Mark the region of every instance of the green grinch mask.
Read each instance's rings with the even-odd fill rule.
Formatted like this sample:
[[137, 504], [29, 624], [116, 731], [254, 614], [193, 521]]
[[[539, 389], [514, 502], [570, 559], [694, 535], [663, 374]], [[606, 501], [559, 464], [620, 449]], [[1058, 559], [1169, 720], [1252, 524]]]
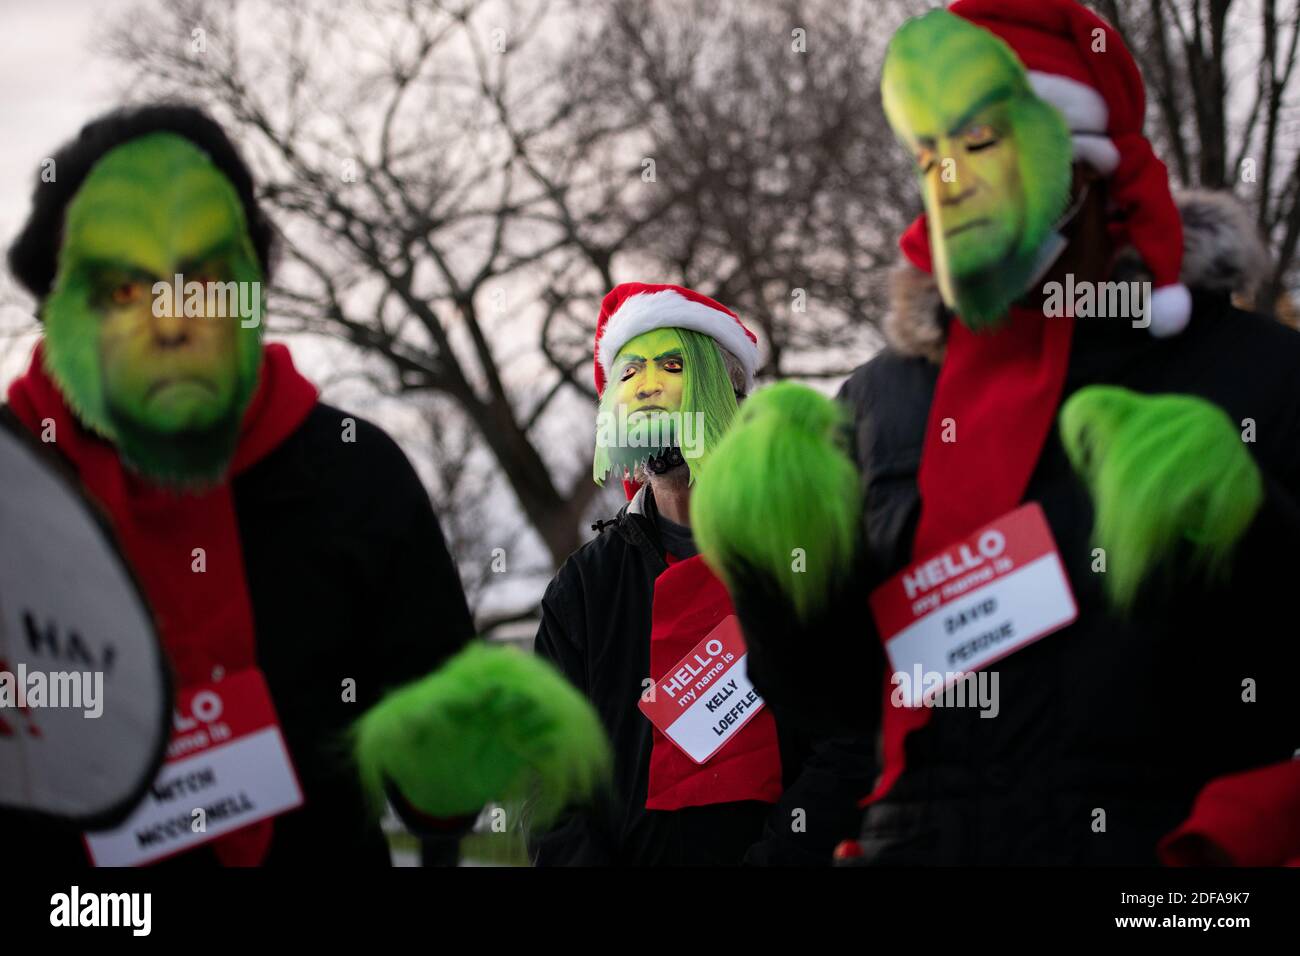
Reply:
[[893, 130], [915, 159], [927, 216], [933, 271], [944, 301], [972, 330], [1000, 325], [1010, 304], [1022, 296], [1060, 254], [1065, 242], [1052, 228], [1067, 208], [1071, 181], [1072, 145], [1068, 128], [1060, 112], [1034, 94], [1024, 68], [1010, 48], [996, 36], [947, 11], [938, 9], [904, 24], [890, 42], [882, 74], [882, 103]]
[[712, 338], [692, 330], [670, 328], [648, 331], [628, 341], [616, 355], [598, 413], [593, 478], [601, 485], [611, 470], [628, 471], [675, 448], [681, 451], [693, 482], [705, 458], [722, 437], [737, 411], [737, 401], [719, 348]]
[[195, 485], [219, 480], [233, 454], [244, 410], [256, 385], [261, 357], [262, 274], [236, 190], [200, 149], [178, 134], [155, 132], [107, 152], [91, 170], [67, 208], [54, 286], [43, 307], [46, 366], [79, 420], [114, 443], [127, 465], [164, 484]]

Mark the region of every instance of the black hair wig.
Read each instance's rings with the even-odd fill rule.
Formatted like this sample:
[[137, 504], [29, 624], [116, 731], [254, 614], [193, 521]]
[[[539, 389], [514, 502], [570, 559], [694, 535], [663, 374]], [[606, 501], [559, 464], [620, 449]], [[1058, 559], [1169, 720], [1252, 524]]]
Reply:
[[264, 275], [269, 279], [273, 241], [272, 228], [257, 203], [251, 173], [224, 130], [201, 109], [181, 102], [117, 108], [87, 123], [75, 138], [62, 145], [53, 157], [55, 177], [47, 183], [38, 176], [27, 221], [8, 251], [8, 264], [13, 276], [40, 301], [50, 292], [57, 270], [57, 258], [61, 243], [65, 210], [98, 160], [121, 144], [153, 133], [170, 132], [182, 136], [206, 153], [220, 172], [232, 183], [243, 207], [249, 233]]

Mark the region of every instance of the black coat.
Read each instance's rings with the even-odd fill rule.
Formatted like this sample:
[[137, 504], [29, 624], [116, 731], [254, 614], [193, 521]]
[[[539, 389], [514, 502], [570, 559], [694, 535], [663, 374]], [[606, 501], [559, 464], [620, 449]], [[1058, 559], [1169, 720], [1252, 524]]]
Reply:
[[[1249, 446], [1266, 478], [1266, 503], [1238, 549], [1227, 583], [1206, 585], [1177, 560], [1157, 571], [1128, 617], [1115, 614], [1102, 597], [1103, 576], [1092, 571], [1092, 504], [1053, 428], [1024, 497], [1042, 505], [1080, 610], [1075, 623], [999, 661], [1000, 716], [983, 720], [976, 708], [934, 708], [927, 727], [908, 736], [905, 770], [885, 800], [867, 811], [861, 836], [865, 863], [1155, 863], [1157, 840], [1184, 819], [1198, 790], [1213, 777], [1289, 758], [1300, 744], [1293, 600], [1300, 538], [1300, 335], [1266, 318], [1235, 310], [1224, 297], [1197, 294], [1191, 325], [1174, 339], [1158, 340], [1121, 322], [1078, 320], [1064, 394], [1101, 382], [1148, 393], [1194, 394], [1221, 406], [1233, 421], [1255, 420], [1257, 441]], [[853, 410], [852, 446], [864, 488], [863, 564], [830, 613], [843, 621], [860, 619], [862, 640], [844, 648], [863, 707], [853, 715], [829, 715], [869, 732], [878, 727], [885, 658], [867, 608], [866, 593], [909, 564], [920, 507], [916, 479], [938, 366], [888, 348], [853, 373], [840, 394]], [[756, 686], [770, 698], [813, 712], [781, 657], [750, 663]], [[772, 602], [752, 593], [735, 597], [747, 633], [770, 629]], [[1257, 703], [1243, 703], [1243, 680], [1257, 681]], [[1095, 831], [1096, 810], [1105, 810], [1105, 832]]]
[[[790, 727], [775, 710], [785, 790], [775, 806], [751, 800], [660, 812], [645, 809], [653, 726], [637, 707], [648, 674], [653, 582], [667, 567], [655, 524], [626, 505], [600, 535], [569, 557], [545, 593], [535, 651], [556, 664], [593, 703], [611, 739], [615, 760], [612, 790], [596, 809], [573, 813], [533, 844], [536, 865], [828, 864], [835, 844], [854, 832], [859, 813], [855, 803], [869, 791], [874, 768], [868, 740], [846, 738], [813, 740]], [[803, 809], [806, 831], [794, 831], [795, 809]]]
[[[398, 446], [379, 427], [318, 403], [301, 426], [272, 452], [233, 481], [233, 496], [256, 632], [256, 649], [302, 789], [305, 804], [276, 820], [266, 865], [388, 865], [389, 853], [384, 835], [365, 806], [344, 735], [350, 725], [388, 690], [432, 671], [473, 636], [473, 626], [456, 570], [421, 482]], [[78, 837], [50, 824], [8, 824], [0, 818], [0, 838], [13, 857], [58, 866], [88, 862]], [[161, 865], [212, 865], [216, 855], [202, 846]], [[343, 702], [343, 681], [356, 681], [356, 702]], [[345, 416], [355, 420], [355, 442], [343, 442]]]

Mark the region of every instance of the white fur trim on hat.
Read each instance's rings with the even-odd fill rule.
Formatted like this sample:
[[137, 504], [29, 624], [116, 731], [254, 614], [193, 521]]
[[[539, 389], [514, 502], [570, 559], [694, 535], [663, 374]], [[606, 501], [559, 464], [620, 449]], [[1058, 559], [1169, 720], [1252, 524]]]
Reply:
[[1108, 176], [1118, 168], [1120, 161], [1120, 154], [1112, 140], [1103, 135], [1085, 133], [1072, 136], [1074, 156], [1087, 163], [1101, 175]]
[[1071, 131], [1080, 132], [1104, 133], [1107, 128], [1109, 113], [1105, 100], [1098, 91], [1082, 83], [1064, 76], [1037, 71], [1028, 71], [1028, 79], [1036, 94], [1062, 112]]
[[737, 358], [745, 372], [747, 387], [751, 387], [758, 362], [758, 348], [738, 320], [729, 314], [687, 298], [671, 289], [629, 296], [610, 317], [598, 345], [599, 361], [606, 375], [610, 374], [614, 358], [627, 342], [646, 332], [663, 328], [685, 328], [707, 335]]
[[1189, 322], [1192, 308], [1191, 297], [1187, 287], [1181, 284], [1173, 284], [1153, 290], [1150, 303], [1150, 318], [1149, 333], [1158, 338], [1165, 338], [1180, 334]]
[[1109, 112], [1104, 99], [1098, 91], [1082, 83], [1064, 76], [1037, 71], [1028, 71], [1028, 79], [1037, 96], [1057, 108], [1063, 115], [1072, 135], [1074, 155], [1088, 164], [1103, 175], [1110, 175], [1119, 166], [1120, 158], [1118, 150], [1106, 134]]

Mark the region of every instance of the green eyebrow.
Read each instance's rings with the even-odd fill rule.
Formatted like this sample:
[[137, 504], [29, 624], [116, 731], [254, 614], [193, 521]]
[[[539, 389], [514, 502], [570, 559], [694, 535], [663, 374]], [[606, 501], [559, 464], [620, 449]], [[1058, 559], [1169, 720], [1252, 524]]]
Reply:
[[984, 95], [962, 114], [960, 118], [954, 123], [948, 132], [948, 136], [954, 136], [960, 133], [970, 120], [981, 111], [989, 106], [1007, 99], [1011, 97], [1011, 90], [1004, 85], [993, 89]]
[[130, 261], [106, 258], [92, 258], [81, 261], [79, 268], [84, 272], [121, 272], [136, 278], [147, 279], [152, 279], [156, 278], [152, 270], [145, 266]]
[[[682, 361], [683, 356], [680, 348], [674, 348], [653, 357], [656, 362], [668, 358], [675, 358]], [[620, 368], [624, 368], [629, 365], [636, 363], [643, 363], [646, 361], [645, 357], [632, 354], [624, 355], [620, 362]]]
[[237, 240], [232, 238], [224, 238], [197, 254], [187, 257], [180, 265], [180, 272], [184, 274], [202, 265], [211, 258], [234, 251], [238, 244]]

